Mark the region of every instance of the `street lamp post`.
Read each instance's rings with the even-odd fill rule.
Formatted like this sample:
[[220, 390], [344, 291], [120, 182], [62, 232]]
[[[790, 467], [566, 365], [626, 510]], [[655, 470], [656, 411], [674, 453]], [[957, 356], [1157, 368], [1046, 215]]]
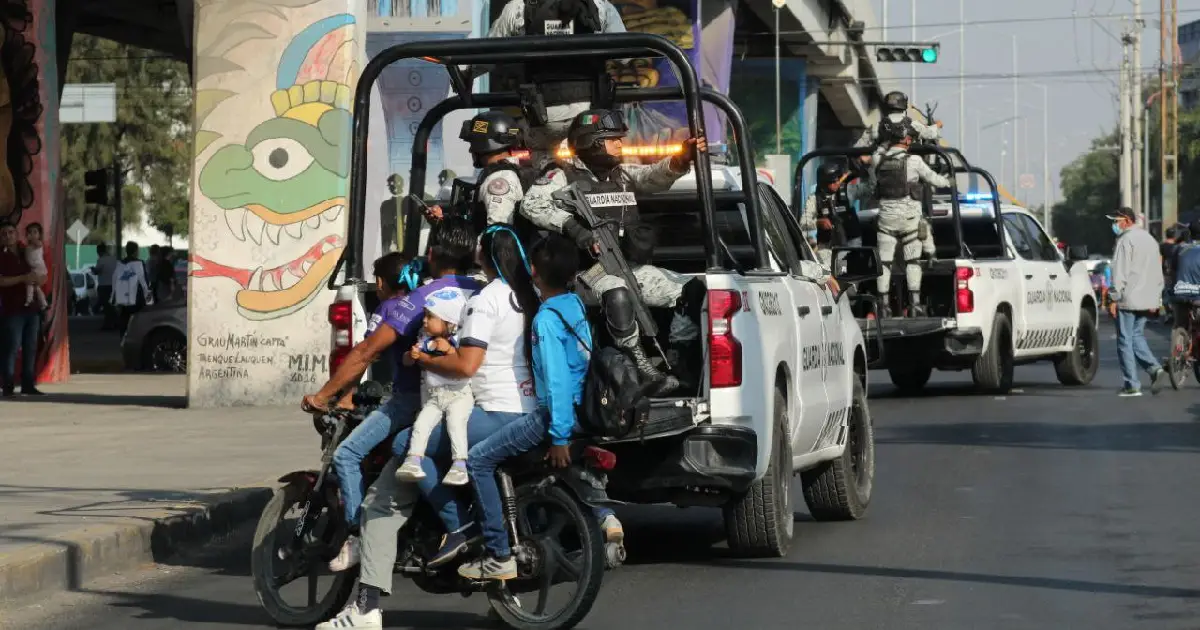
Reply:
[[775, 100], [776, 155], [782, 154], [781, 93], [781, 55], [780, 32], [780, 14], [782, 7], [786, 5], [786, 0], [771, 0], [774, 8], [775, 28]]

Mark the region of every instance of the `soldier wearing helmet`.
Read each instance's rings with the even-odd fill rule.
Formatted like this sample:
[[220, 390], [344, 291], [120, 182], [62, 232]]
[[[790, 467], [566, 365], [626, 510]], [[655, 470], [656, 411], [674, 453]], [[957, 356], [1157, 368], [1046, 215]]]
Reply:
[[861, 227], [854, 205], [865, 197], [865, 183], [850, 183], [857, 177], [841, 161], [827, 160], [817, 169], [817, 184], [815, 192], [807, 198], [800, 220], [802, 230], [806, 232], [816, 232], [816, 254], [826, 269], [830, 268], [833, 247], [847, 246], [860, 247], [863, 239]]
[[939, 188], [949, 187], [951, 183], [947, 178], [933, 171], [925, 161], [907, 152], [916, 134], [906, 120], [898, 122], [886, 118], [878, 127], [883, 150], [872, 156], [872, 179], [880, 205], [877, 227], [877, 243], [882, 272], [877, 281], [877, 287], [881, 297], [881, 316], [887, 316], [889, 309], [887, 297], [891, 281], [891, 264], [895, 257], [896, 250], [900, 248], [904, 262], [913, 315], [922, 316], [924, 309], [920, 296], [922, 271], [918, 262], [923, 250], [929, 255], [932, 244], [930, 228], [922, 213], [923, 184], [930, 184]]
[[[897, 124], [908, 123], [916, 137], [925, 140], [937, 140], [940, 135], [941, 121], [936, 121], [932, 124], [928, 124], [912, 119], [908, 112], [909, 108], [909, 99], [903, 92], [893, 91], [885, 94], [881, 108], [883, 116], [881, 124], [885, 121]], [[874, 128], [868, 128], [857, 144], [859, 146], [868, 146], [875, 145], [883, 148], [887, 146]]]
[[[639, 227], [637, 206], [630, 193], [662, 192], [690, 170], [694, 151], [707, 151], [704, 137], [685, 140], [683, 152], [650, 165], [622, 164], [622, 140], [628, 130], [620, 110], [592, 109], [577, 115], [568, 128], [567, 140], [574, 157], [549, 164], [541, 176], [530, 188], [520, 210], [538, 227], [570, 236], [584, 251], [596, 252], [595, 237], [587, 227], [552, 199], [553, 193], [581, 180], [590, 181], [592, 194], [612, 193], [614, 204], [593, 207], [600, 216], [614, 220], [622, 242], [638, 241], [631, 250], [644, 250], [648, 235]], [[676, 377], [663, 375], [650, 361], [640, 344], [640, 334], [634, 313], [636, 296], [622, 279], [597, 263], [580, 276], [580, 280], [601, 303], [609, 330], [620, 349], [634, 361], [644, 382], [658, 383], [652, 393], [663, 393], [680, 385]], [[688, 279], [648, 264], [648, 255], [630, 261], [640, 287], [640, 297], [648, 307], [676, 308], [676, 320], [672, 324], [672, 344], [698, 341], [699, 325], [685, 315], [691, 311], [683, 297]]]

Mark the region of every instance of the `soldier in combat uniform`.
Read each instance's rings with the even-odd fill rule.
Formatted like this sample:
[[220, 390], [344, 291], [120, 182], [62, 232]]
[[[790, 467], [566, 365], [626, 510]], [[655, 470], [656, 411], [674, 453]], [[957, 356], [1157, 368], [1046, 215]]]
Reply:
[[882, 272], [877, 281], [877, 287], [881, 297], [881, 316], [887, 317], [889, 309], [887, 297], [891, 282], [891, 267], [897, 248], [901, 249], [912, 306], [911, 315], [922, 316], [924, 311], [920, 298], [922, 272], [918, 260], [922, 252], [922, 241], [926, 240], [930, 228], [922, 213], [922, 183], [941, 188], [950, 187], [951, 181], [935, 172], [919, 157], [908, 154], [915, 132], [906, 122], [895, 123], [885, 119], [879, 126], [879, 137], [889, 146], [883, 154], [874, 156], [872, 160], [873, 177], [880, 206], [877, 228], [877, 243]]
[[[588, 228], [552, 198], [553, 193], [581, 180], [592, 182], [592, 193], [618, 193], [611, 196], [621, 199], [620, 193], [664, 191], [689, 171], [694, 151], [707, 151], [707, 143], [703, 137], [685, 140], [682, 154], [669, 157], [651, 165], [621, 164], [622, 139], [628, 131], [621, 112], [612, 110], [589, 110], [577, 115], [568, 130], [567, 139], [574, 157], [549, 166], [529, 190], [521, 206], [521, 212], [538, 227], [570, 236], [583, 250], [596, 252], [595, 237]], [[676, 377], [665, 375], [653, 366], [640, 343], [640, 334], [635, 315], [635, 298], [625, 281], [597, 263], [579, 277], [581, 281], [601, 303], [609, 330], [618, 347], [634, 361], [645, 383], [657, 383], [652, 393], [660, 394], [680, 386]], [[678, 313], [690, 310], [680, 299], [695, 293], [685, 288], [687, 278], [668, 273], [646, 263], [635, 268], [643, 302], [649, 307], [676, 308]], [[593, 206], [598, 215], [618, 222], [618, 235], [623, 241], [639, 224], [637, 202], [622, 201], [613, 205]]]

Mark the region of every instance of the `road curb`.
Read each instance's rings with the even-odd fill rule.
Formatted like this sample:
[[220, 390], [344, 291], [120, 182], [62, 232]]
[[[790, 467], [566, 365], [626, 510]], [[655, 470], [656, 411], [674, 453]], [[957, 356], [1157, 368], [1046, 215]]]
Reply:
[[5, 604], [48, 592], [83, 589], [91, 579], [121, 572], [168, 558], [182, 547], [201, 544], [231, 531], [248, 520], [256, 519], [273, 494], [274, 487], [265, 482], [252, 487], [241, 488], [211, 496], [184, 508], [184, 512], [154, 517], [144, 517], [142, 522], [84, 528], [43, 543], [33, 544], [10, 553], [0, 554], [0, 603]]

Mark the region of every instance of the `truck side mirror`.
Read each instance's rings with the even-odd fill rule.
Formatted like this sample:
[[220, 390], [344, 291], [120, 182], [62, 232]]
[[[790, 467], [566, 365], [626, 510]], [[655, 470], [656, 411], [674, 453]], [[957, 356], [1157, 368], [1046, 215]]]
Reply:
[[882, 271], [877, 251], [873, 248], [859, 247], [834, 247], [832, 253], [832, 264], [833, 276], [838, 283], [844, 285], [850, 285], [879, 277]]
[[1084, 261], [1088, 259], [1088, 249], [1086, 245], [1077, 245], [1067, 247], [1067, 260], [1073, 262]]

